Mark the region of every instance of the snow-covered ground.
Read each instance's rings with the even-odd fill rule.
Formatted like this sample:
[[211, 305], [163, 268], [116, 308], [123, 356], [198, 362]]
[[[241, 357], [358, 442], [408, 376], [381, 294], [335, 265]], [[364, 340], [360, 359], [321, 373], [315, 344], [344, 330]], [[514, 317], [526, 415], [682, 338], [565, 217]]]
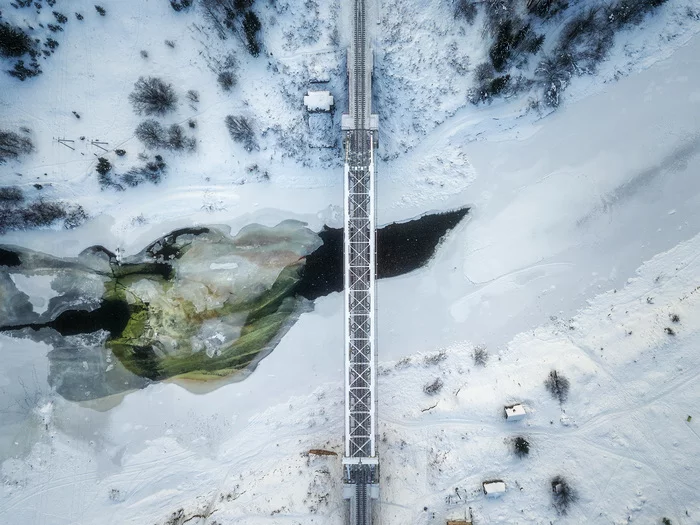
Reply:
[[[465, 497], [477, 523], [659, 523], [662, 517], [687, 525], [700, 522], [698, 384], [700, 308], [700, 123], [700, 20], [684, 13], [691, 2], [671, 0], [641, 27], [624, 32], [598, 76], [576, 79], [555, 114], [524, 113], [527, 101], [504, 101], [476, 108], [461, 98], [468, 88], [453, 66], [445, 67], [444, 45], [467, 29], [454, 28], [446, 2], [424, 2], [378, 3], [377, 66], [398, 75], [398, 88], [379, 80], [378, 98], [396, 93], [381, 145], [388, 159], [378, 166], [378, 223], [401, 221], [427, 212], [471, 205], [470, 219], [454, 229], [426, 269], [378, 283], [382, 483], [380, 523], [438, 523], [464, 512], [464, 506], [448, 506], [447, 495]], [[341, 23], [337, 47], [331, 38], [336, 19], [344, 17], [344, 2], [281, 2], [260, 12], [269, 57], [252, 60], [234, 39], [220, 42], [195, 27], [204, 23], [196, 13], [174, 13], [166, 1], [107, 2], [108, 16], [95, 17], [91, 2], [75, 0], [70, 9], [90, 13], [82, 25], [71, 19], [41, 77], [23, 84], [0, 75], [2, 125], [32, 127], [38, 152], [24, 162], [2, 166], [2, 184], [20, 184], [28, 193], [41, 180], [46, 196], [80, 202], [95, 219], [79, 229], [9, 233], [0, 242], [70, 257], [96, 242], [134, 254], [148, 241], [176, 227], [221, 223], [235, 231], [252, 222], [270, 225], [295, 217], [316, 230], [323, 224], [339, 225], [343, 175], [330, 150], [317, 160], [312, 151], [267, 135], [252, 154], [229, 140], [223, 119], [226, 114], [247, 114], [258, 118], [259, 131], [276, 122], [289, 134], [303, 126], [302, 98], [310, 76], [327, 73], [340, 111], [345, 103], [342, 48], [348, 29]], [[47, 391], [47, 345], [0, 336], [1, 454], [0, 522], [15, 524], [169, 523], [245, 524], [342, 523], [339, 458], [305, 456], [312, 447], [342, 452], [342, 298], [336, 293], [315, 302], [248, 379], [199, 396], [171, 383], [155, 384], [119, 399], [74, 405]], [[51, 139], [85, 136], [128, 149], [126, 158], [109, 157], [121, 169], [134, 163], [141, 146], [132, 133], [139, 121], [126, 98], [139, 75], [158, 74], [174, 84], [183, 101], [173, 123], [197, 118], [198, 152], [169, 154], [169, 174], [159, 186], [100, 192], [93, 172], [97, 153], [87, 141], [74, 152]], [[558, 516], [551, 504], [550, 478], [564, 475], [579, 494], [567, 516]], [[239, 87], [222, 93], [210, 68], [232, 51], [239, 62]], [[570, 398], [560, 407], [543, 386], [553, 367], [571, 380]], [[478, 490], [486, 479], [504, 479], [509, 490], [500, 499], [486, 500]], [[503, 404], [525, 402], [528, 418], [508, 424], [501, 417]], [[531, 442], [529, 458], [515, 459], [507, 441], [519, 434]], [[458, 40], [459, 51], [479, 63], [478, 38], [471, 34]], [[399, 22], [424, 28], [389, 46], [392, 31], [406, 31]], [[480, 344], [491, 355], [485, 368], [474, 366], [471, 353]], [[199, 89], [201, 102], [196, 111], [183, 102], [186, 89]], [[440, 114], [416, 128], [413, 121], [436, 103]], [[453, 88], [441, 99], [429, 87], [440, 78]], [[440, 376], [445, 386], [430, 397], [422, 387]], [[256, 178], [259, 171], [269, 171], [269, 183]], [[40, 305], [39, 289], [28, 294]]]

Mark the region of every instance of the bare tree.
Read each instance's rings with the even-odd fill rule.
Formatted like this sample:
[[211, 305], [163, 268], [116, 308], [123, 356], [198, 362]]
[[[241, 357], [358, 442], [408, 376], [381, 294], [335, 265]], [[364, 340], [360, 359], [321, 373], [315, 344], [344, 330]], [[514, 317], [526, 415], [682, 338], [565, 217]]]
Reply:
[[544, 383], [546, 388], [552, 395], [556, 399], [561, 403], [564, 403], [568, 397], [570, 383], [568, 379], [556, 370], [551, 370], [548, 377]]
[[225, 119], [226, 126], [233, 140], [237, 142], [242, 143], [247, 151], [252, 151], [256, 146], [254, 133], [249, 120], [242, 116], [236, 116], [228, 115]]
[[171, 84], [166, 84], [162, 79], [155, 77], [140, 77], [134, 86], [134, 91], [128, 96], [136, 113], [150, 115], [163, 115], [175, 109], [178, 100], [174, 90]]

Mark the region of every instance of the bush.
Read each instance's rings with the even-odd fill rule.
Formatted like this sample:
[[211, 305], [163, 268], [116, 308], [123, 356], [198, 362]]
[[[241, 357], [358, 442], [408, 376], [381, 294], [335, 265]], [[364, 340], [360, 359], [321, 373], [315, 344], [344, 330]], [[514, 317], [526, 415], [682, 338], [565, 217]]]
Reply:
[[83, 207], [79, 205], [73, 207], [68, 209], [66, 216], [64, 220], [64, 227], [67, 229], [73, 229], [78, 227], [84, 223], [88, 218], [88, 216]]
[[426, 394], [430, 395], [434, 395], [440, 392], [444, 385], [442, 380], [438, 377], [432, 382], [424, 385], [423, 390]]
[[99, 157], [101, 158], [98, 158], [98, 163], [96, 169], [96, 170], [100, 175], [104, 175], [108, 173], [112, 168], [110, 161], [103, 157]]
[[236, 84], [237, 80], [233, 72], [228, 70], [222, 72], [218, 74], [217, 80], [222, 89], [227, 92], [231, 90]]
[[170, 3], [172, 8], [177, 12], [179, 12], [185, 9], [186, 9], [192, 5], [192, 0], [171, 0]]
[[517, 436], [513, 441], [513, 452], [517, 457], [522, 458], [529, 454], [530, 446], [529, 442], [525, 438], [521, 436]]
[[65, 218], [67, 214], [65, 208], [61, 203], [40, 200], [30, 204], [25, 208], [21, 212], [22, 221], [25, 228], [48, 226], [54, 224], [60, 220]]
[[247, 42], [248, 49], [252, 56], [257, 57], [260, 52], [260, 46], [257, 38], [257, 33], [261, 28], [261, 24], [256, 14], [251, 11], [247, 11], [243, 21], [243, 27]]
[[20, 57], [28, 53], [34, 48], [34, 44], [30, 37], [21, 29], [8, 23], [0, 23], [0, 56], [8, 58]]
[[136, 137], [149, 149], [154, 149], [163, 148], [178, 151], [185, 150], [192, 151], [196, 149], [196, 142], [194, 138], [186, 136], [182, 127], [176, 124], [171, 125], [166, 131], [161, 124], [153, 119], [148, 119], [139, 124], [135, 132]]
[[237, 12], [242, 12], [252, 7], [254, 0], [233, 0], [234, 8]]
[[568, 7], [568, 2], [565, 0], [530, 0], [527, 4], [527, 8], [529, 12], [541, 18], [547, 19], [552, 17]]
[[63, 14], [59, 12], [53, 10], [53, 14], [59, 24], [65, 24], [68, 20], [68, 18]]
[[245, 117], [228, 115], [225, 119], [226, 126], [233, 140], [237, 142], [242, 143], [247, 151], [252, 151], [255, 147], [255, 137], [250, 122]]
[[81, 21], [85, 18], [84, 17], [81, 13], [76, 12], [75, 15], [76, 19], [80, 21]]
[[112, 172], [98, 175], [98, 182], [102, 189], [112, 188], [118, 191], [124, 191], [125, 187], [135, 187], [145, 182], [150, 182], [155, 184], [159, 183], [166, 172], [166, 164], [160, 155], [156, 155], [153, 160], [146, 163], [145, 165], [134, 167], [122, 175], [115, 174]]
[[474, 350], [472, 355], [473, 359], [475, 365], [485, 367], [488, 361], [489, 355], [485, 347], [481, 346], [477, 346]]
[[551, 370], [548, 377], [544, 383], [546, 388], [552, 395], [556, 399], [561, 403], [564, 403], [568, 397], [570, 384], [568, 379], [556, 370]]
[[38, 63], [34, 59], [30, 64], [30, 68], [26, 67], [23, 60], [18, 60], [15, 65], [13, 69], [7, 71], [11, 76], [17, 78], [21, 81], [37, 76], [43, 72], [39, 67]]
[[190, 151], [194, 151], [196, 148], [196, 141], [194, 138], [186, 136], [183, 129], [180, 125], [174, 124], [168, 128], [168, 133], [165, 147], [170, 150], [179, 151], [185, 150]]
[[12, 186], [10, 187], [0, 187], [0, 205], [7, 206], [11, 206], [21, 204], [24, 200], [24, 195], [22, 190], [17, 187]]
[[155, 77], [140, 77], [134, 85], [134, 91], [128, 96], [136, 113], [150, 115], [163, 115], [174, 110], [177, 103], [177, 97], [171, 84], [167, 84], [159, 78]]
[[94, 6], [96, 10], [101, 16], [105, 16], [106, 15], [106, 11], [102, 6], [96, 5]]
[[622, 0], [607, 8], [606, 16], [616, 29], [620, 29], [631, 24], [638, 24], [644, 19], [645, 15], [666, 2], [668, 0]]
[[149, 149], [157, 149], [163, 147], [166, 139], [165, 131], [162, 125], [157, 121], [153, 119], [147, 119], [139, 124], [136, 129], [135, 132], [136, 137]]
[[21, 230], [52, 225], [62, 220], [70, 220], [69, 226], [78, 222], [80, 214], [85, 214], [80, 206], [68, 208], [62, 203], [41, 200], [33, 202], [25, 206], [21, 206], [24, 198], [20, 191], [16, 188], [0, 188], [0, 194], [7, 196], [9, 200], [0, 200], [0, 235], [12, 230]]
[[150, 182], [157, 185], [161, 180], [166, 170], [166, 164], [160, 155], [156, 155], [155, 160], [148, 162], [145, 166], [133, 168], [121, 177], [121, 181], [128, 186], [135, 187], [145, 182]]
[[[503, 93], [508, 89], [511, 79], [510, 75], [504, 75], [493, 78], [487, 78], [479, 82], [475, 90], [470, 95], [470, 99], [472, 103], [477, 104], [481, 102], [489, 101], [494, 97]], [[478, 76], [479, 71], [477, 71], [477, 78]]]
[[0, 130], [0, 166], [9, 160], [18, 159], [21, 155], [26, 155], [34, 151], [34, 146], [32, 142], [29, 138], [7, 130]]
[[188, 90], [187, 95], [186, 95], [189, 101], [194, 104], [199, 103], [200, 99], [199, 96], [199, 92], [195, 90]]
[[562, 476], [555, 476], [551, 481], [552, 494], [553, 504], [558, 513], [563, 515], [567, 513], [571, 504], [576, 502], [578, 498], [576, 492]]
[[544, 40], [544, 36], [536, 34], [531, 28], [530, 24], [523, 25], [522, 21], [518, 19], [506, 19], [498, 28], [495, 41], [488, 52], [495, 70], [499, 72], [503, 71], [513, 58], [516, 58], [525, 52], [530, 53], [536, 53], [540, 48]]
[[468, 22], [466, 23], [472, 24], [475, 19], [477, 13], [477, 9], [476, 4], [469, 0], [457, 0], [455, 4], [454, 10], [454, 14], [455, 18], [462, 18]]

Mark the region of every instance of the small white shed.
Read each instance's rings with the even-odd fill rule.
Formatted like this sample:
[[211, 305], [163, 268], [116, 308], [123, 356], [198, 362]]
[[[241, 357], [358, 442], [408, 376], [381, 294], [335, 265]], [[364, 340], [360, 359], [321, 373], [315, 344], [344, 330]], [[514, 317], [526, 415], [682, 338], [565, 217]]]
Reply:
[[526, 414], [525, 407], [521, 404], [514, 404], [516, 405], [508, 406], [504, 407], [506, 418], [509, 421], [517, 421], [525, 418]]
[[334, 104], [334, 98], [329, 91], [308, 91], [308, 94], [304, 98], [304, 104], [309, 112], [330, 112]]
[[505, 483], [501, 480], [493, 480], [491, 481], [487, 481], [482, 483], [483, 491], [486, 496], [492, 496], [496, 497], [506, 492], [506, 487]]

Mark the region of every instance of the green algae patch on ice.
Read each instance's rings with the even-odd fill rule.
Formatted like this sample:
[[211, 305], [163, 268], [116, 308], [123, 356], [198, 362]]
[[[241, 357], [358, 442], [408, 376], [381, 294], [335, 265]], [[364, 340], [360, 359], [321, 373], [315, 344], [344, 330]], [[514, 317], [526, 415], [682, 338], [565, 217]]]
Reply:
[[254, 225], [247, 227], [237, 236], [232, 238], [215, 229], [209, 229], [197, 235], [182, 235], [169, 238], [183, 244], [175, 249], [164, 240], [158, 243], [158, 253], [177, 254], [166, 263], [172, 268], [172, 272], [152, 271], [154, 266], [144, 265], [115, 272], [111, 281], [106, 284], [105, 297], [122, 300], [128, 304], [131, 315], [122, 333], [107, 339], [106, 345], [128, 371], [154, 381], [175, 378], [202, 380], [226, 377], [249, 367], [261, 354], [269, 352], [291, 321], [301, 299], [296, 298], [295, 289], [301, 277], [305, 255], [318, 248], [321, 242], [317, 235], [295, 221], [287, 221], [273, 228]]

